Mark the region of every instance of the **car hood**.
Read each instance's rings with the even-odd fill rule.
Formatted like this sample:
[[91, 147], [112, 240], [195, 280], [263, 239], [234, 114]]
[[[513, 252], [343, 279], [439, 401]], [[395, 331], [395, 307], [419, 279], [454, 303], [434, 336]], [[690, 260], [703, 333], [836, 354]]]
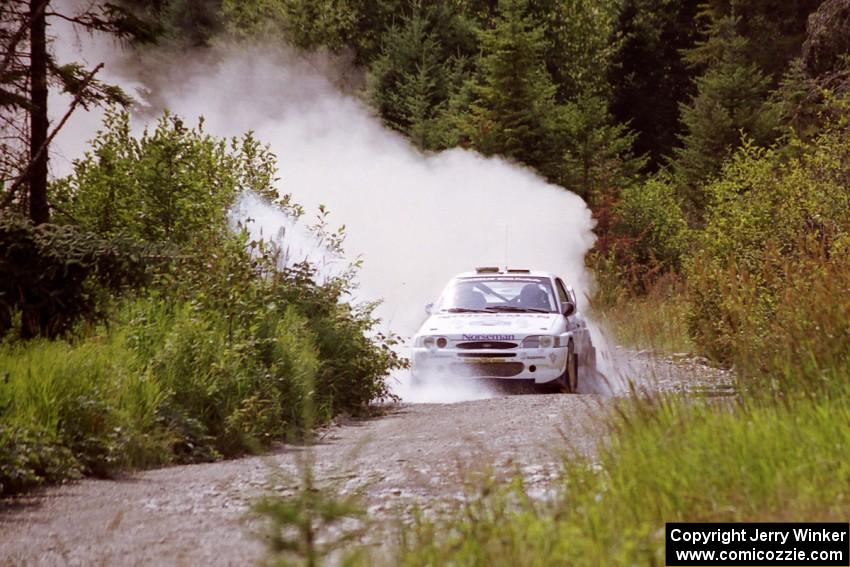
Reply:
[[553, 332], [563, 318], [560, 314], [550, 313], [439, 313], [428, 318], [420, 328], [418, 334], [438, 335], [444, 335], [460, 339], [476, 340], [497, 339], [499, 335], [515, 335], [515, 339], [530, 335]]

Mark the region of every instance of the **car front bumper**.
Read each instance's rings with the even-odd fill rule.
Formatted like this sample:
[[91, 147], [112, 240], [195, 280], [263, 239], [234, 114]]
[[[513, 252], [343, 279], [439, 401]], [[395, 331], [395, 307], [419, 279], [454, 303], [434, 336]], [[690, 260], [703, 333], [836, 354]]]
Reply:
[[538, 384], [549, 383], [561, 377], [566, 369], [568, 348], [564, 347], [542, 348], [518, 348], [507, 351], [491, 350], [472, 351], [448, 348], [434, 349], [414, 347], [411, 354], [411, 368], [414, 377], [419, 379], [440, 378], [477, 379], [532, 380]]

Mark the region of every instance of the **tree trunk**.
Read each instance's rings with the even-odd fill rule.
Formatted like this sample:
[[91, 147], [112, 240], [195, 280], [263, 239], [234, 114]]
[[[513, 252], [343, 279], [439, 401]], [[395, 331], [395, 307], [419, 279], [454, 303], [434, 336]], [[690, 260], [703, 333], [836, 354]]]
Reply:
[[48, 153], [47, 148], [41, 149], [47, 143], [48, 129], [48, 96], [47, 73], [48, 58], [47, 54], [45, 10], [41, 9], [42, 0], [30, 0], [30, 41], [31, 47], [30, 86], [31, 90], [30, 99], [32, 106], [30, 113], [30, 154], [31, 166], [29, 174], [29, 195], [30, 217], [35, 224], [49, 222], [50, 214], [47, 198], [47, 177]]

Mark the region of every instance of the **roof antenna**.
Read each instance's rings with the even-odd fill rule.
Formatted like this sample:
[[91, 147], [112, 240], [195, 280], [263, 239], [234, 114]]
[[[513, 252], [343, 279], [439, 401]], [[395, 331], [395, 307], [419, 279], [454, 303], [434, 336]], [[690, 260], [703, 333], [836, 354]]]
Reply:
[[505, 230], [505, 237], [504, 260], [504, 265], [507, 270], [509, 264], [508, 259], [508, 254], [509, 232], [509, 226], [506, 222], [504, 226]]

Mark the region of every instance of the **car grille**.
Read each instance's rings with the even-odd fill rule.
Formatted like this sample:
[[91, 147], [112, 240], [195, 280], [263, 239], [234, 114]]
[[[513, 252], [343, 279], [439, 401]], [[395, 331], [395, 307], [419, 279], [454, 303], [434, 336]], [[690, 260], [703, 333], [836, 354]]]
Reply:
[[524, 368], [524, 364], [520, 362], [507, 362], [503, 363], [453, 363], [450, 368], [453, 374], [460, 376], [473, 377], [512, 377], [521, 373]]
[[515, 357], [516, 353], [489, 352], [478, 353], [457, 353], [457, 357], [468, 358], [508, 358]]
[[456, 347], [460, 349], [510, 349], [517, 348], [517, 343], [497, 341], [473, 341], [471, 342], [462, 342], [457, 344]]

